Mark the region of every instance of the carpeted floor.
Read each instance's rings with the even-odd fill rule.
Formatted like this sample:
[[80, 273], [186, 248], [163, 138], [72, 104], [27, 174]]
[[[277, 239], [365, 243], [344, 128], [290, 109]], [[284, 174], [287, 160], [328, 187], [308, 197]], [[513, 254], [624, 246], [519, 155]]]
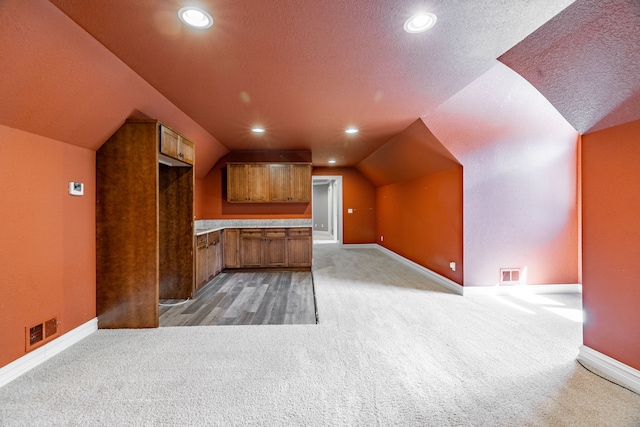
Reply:
[[640, 396], [592, 374], [575, 361], [581, 338], [581, 323], [566, 318], [580, 309], [580, 295], [556, 295], [527, 298], [464, 297], [453, 295], [374, 249], [341, 249], [336, 245], [314, 246], [314, 277], [319, 317], [318, 325], [169, 327], [150, 330], [101, 330], [0, 389], [0, 426], [102, 426], [139, 425], [202, 426], [207, 425], [328, 426], [640, 426]]

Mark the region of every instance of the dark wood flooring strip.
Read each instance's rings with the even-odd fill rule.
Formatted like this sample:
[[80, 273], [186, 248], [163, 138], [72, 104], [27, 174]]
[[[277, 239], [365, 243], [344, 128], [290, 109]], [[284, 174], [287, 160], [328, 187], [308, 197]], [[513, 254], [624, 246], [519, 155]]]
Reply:
[[[243, 272], [221, 273], [197, 292], [194, 299], [185, 303], [169, 307], [160, 306], [160, 326], [224, 325], [295, 324], [317, 324], [317, 312], [311, 272], [280, 271], [274, 272], [263, 272]], [[179, 303], [185, 300], [168, 300], [160, 302], [166, 304]]]

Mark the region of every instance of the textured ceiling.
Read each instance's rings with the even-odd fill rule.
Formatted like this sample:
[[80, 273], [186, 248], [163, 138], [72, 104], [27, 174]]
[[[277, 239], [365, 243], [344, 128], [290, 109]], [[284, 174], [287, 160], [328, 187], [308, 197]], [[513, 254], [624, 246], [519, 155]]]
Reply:
[[[180, 24], [176, 13], [184, 2], [173, 0], [50, 0], [55, 5], [227, 148], [231, 150], [311, 150], [315, 166], [324, 166], [331, 157], [341, 165], [356, 165], [419, 118], [425, 116], [496, 64], [496, 59], [570, 4], [574, 0], [431, 1], [426, 3], [409, 0], [370, 1], [248, 0], [229, 2], [206, 0], [200, 2], [214, 17], [214, 26], [207, 31], [188, 30]], [[439, 17], [436, 24], [428, 33], [407, 34], [401, 26], [409, 16], [421, 10], [433, 12]], [[254, 135], [248, 130], [257, 123], [268, 129], [264, 135]], [[346, 135], [343, 131], [349, 125], [360, 127], [360, 134]]]
[[636, 0], [602, 0], [594, 1], [578, 0], [499, 58], [504, 63], [524, 77], [543, 94], [576, 130], [583, 134], [631, 121], [640, 118], [640, 2]]

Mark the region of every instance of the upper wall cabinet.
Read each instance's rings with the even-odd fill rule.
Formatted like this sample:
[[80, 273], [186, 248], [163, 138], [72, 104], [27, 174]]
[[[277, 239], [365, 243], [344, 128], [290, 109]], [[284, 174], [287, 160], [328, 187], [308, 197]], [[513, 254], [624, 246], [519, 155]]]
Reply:
[[231, 202], [252, 203], [307, 203], [311, 201], [312, 178], [311, 176], [311, 164], [295, 163], [227, 163], [227, 200]]
[[194, 143], [164, 125], [160, 125], [160, 162], [165, 163], [171, 166], [183, 166], [194, 165], [195, 152], [194, 147]]
[[270, 176], [270, 202], [311, 202], [311, 197], [312, 180], [311, 177], [311, 165], [307, 164], [269, 164]]
[[229, 202], [264, 203], [269, 201], [269, 164], [227, 164], [227, 197]]

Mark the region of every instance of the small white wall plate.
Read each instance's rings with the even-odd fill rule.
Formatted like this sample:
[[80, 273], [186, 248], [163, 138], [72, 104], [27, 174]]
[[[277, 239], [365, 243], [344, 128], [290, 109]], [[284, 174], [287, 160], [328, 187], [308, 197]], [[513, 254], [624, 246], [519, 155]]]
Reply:
[[69, 182], [69, 194], [72, 195], [83, 195], [84, 193], [84, 184], [80, 182]]

